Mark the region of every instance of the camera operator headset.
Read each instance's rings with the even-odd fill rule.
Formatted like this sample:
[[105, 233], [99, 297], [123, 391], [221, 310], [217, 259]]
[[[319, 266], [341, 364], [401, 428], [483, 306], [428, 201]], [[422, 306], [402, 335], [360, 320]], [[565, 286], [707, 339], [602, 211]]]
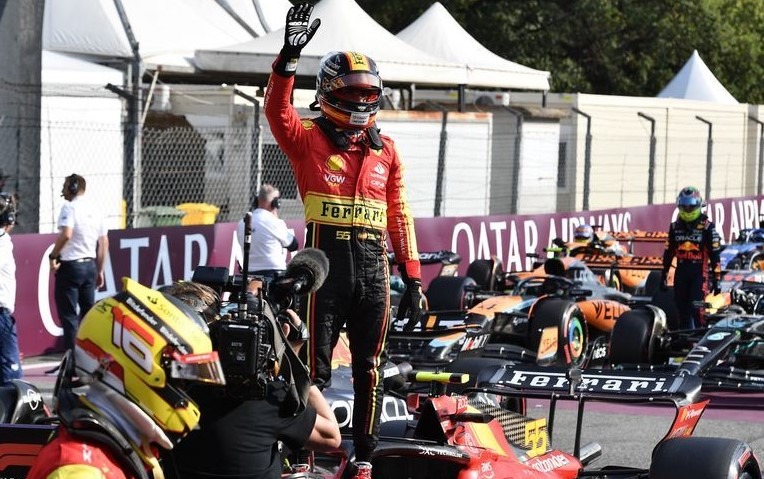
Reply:
[[[200, 311], [210, 320], [211, 336], [219, 348], [224, 372], [230, 376], [224, 393], [207, 388], [196, 388], [189, 392], [199, 404], [202, 412], [201, 429], [189, 435], [185, 442], [174, 451], [173, 457], [176, 469], [183, 479], [222, 477], [250, 477], [279, 478], [281, 473], [279, 440], [293, 450], [305, 447], [315, 450], [332, 450], [340, 445], [339, 427], [333, 413], [318, 389], [311, 385], [306, 368], [297, 357], [297, 351], [307, 338], [298, 316], [289, 309], [294, 294], [304, 294], [319, 287], [327, 275], [328, 261], [320, 251], [307, 249], [298, 253], [288, 265], [284, 276], [264, 288], [260, 281], [249, 281], [246, 275], [229, 277], [227, 268], [198, 267], [194, 273], [191, 284], [176, 284], [170, 292]], [[221, 305], [218, 298], [224, 292], [231, 293], [232, 303]], [[184, 295], [181, 290], [192, 288], [192, 284], [205, 293]], [[245, 251], [252, 236], [245, 234]]]
[[[289, 231], [285, 222], [277, 216], [280, 205], [280, 193], [272, 184], [263, 184], [258, 192], [256, 209], [252, 210], [252, 223], [250, 249], [244, 260], [248, 262], [248, 274], [263, 277], [266, 281], [270, 281], [284, 274], [286, 267], [286, 251], [293, 252], [298, 249], [298, 243], [293, 233]], [[240, 221], [237, 226], [237, 233], [240, 244], [244, 248], [244, 222]]]

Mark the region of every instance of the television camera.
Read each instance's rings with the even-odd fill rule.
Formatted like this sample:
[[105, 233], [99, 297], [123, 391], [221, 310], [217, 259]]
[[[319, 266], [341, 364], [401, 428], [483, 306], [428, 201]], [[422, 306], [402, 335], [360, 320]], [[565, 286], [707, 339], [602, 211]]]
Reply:
[[[219, 353], [222, 366], [228, 382], [227, 390], [231, 395], [252, 398], [264, 397], [268, 382], [283, 372], [281, 365], [298, 361], [291, 351], [279, 323], [287, 318], [284, 311], [295, 303], [298, 296], [313, 292], [320, 288], [328, 273], [329, 264], [326, 255], [318, 249], [307, 248], [300, 251], [290, 260], [284, 275], [269, 282], [263, 282], [262, 288], [251, 290], [247, 272], [249, 251], [251, 244], [251, 212], [245, 216], [244, 261], [241, 275], [230, 275], [228, 268], [201, 266], [196, 268], [192, 277], [192, 281], [209, 286], [223, 298], [227, 296], [227, 301], [221, 304], [220, 319], [209, 324], [213, 345]], [[287, 373], [294, 374], [293, 364]]]

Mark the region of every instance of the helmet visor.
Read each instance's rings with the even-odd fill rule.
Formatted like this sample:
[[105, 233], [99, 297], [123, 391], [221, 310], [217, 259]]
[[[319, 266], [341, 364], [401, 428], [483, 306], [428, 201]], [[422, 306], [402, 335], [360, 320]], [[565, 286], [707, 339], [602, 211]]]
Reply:
[[333, 95], [340, 100], [345, 102], [360, 103], [373, 103], [379, 101], [380, 95], [380, 90], [372, 88], [350, 87], [346, 87], [337, 90], [333, 92]]
[[321, 85], [322, 89], [327, 92], [334, 92], [340, 89], [352, 87], [353, 88], [367, 90], [376, 90], [378, 95], [382, 89], [382, 83], [380, 77], [371, 73], [365, 72], [359, 72], [357, 73], [352, 73], [325, 81], [327, 84]]
[[208, 353], [180, 355], [178, 354], [174, 355], [170, 365], [170, 377], [176, 379], [181, 379], [219, 385], [225, 385], [226, 381], [217, 351], [213, 351]]
[[700, 205], [694, 204], [690, 205], [679, 205], [680, 210], [685, 212], [690, 213], [700, 208]]

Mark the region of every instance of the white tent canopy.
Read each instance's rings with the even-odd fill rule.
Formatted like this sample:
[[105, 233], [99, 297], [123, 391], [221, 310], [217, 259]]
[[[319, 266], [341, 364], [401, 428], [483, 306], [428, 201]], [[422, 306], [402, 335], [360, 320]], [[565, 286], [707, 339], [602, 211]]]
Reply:
[[735, 104], [739, 103], [719, 81], [705, 64], [695, 49], [690, 58], [675, 76], [657, 96], [663, 98], [677, 98], [728, 104]]
[[[384, 80], [388, 82], [411, 83], [436, 86], [466, 84], [467, 74], [464, 64], [436, 58], [408, 44], [383, 28], [367, 14], [352, 0], [322, 0], [315, 7], [312, 18], [320, 18], [322, 23], [315, 36], [302, 52], [298, 73], [315, 75], [322, 57], [330, 51], [343, 50], [357, 51], [368, 55], [374, 59]], [[265, 74], [270, 73], [272, 63], [283, 45], [284, 32], [282, 28], [259, 38], [222, 48], [198, 48], [195, 55], [195, 61], [199, 69], [208, 71]]]
[[[216, 0], [163, 0], [151, 2], [144, 0], [121, 0], [132, 31], [139, 45], [139, 52], [147, 69], [154, 69], [160, 66], [167, 71], [194, 72], [192, 61], [194, 49], [208, 48], [242, 42], [253, 38], [252, 34], [244, 27]], [[46, 0], [44, 12], [43, 35], [43, 46], [46, 50], [107, 58], [132, 58], [132, 51], [114, 2], [102, 0]], [[275, 27], [283, 26], [285, 14], [290, 5], [288, 0], [221, 0], [258, 35], [264, 35]]]
[[96, 85], [101, 89], [108, 83], [122, 84], [123, 78], [123, 73], [116, 69], [106, 67], [68, 55], [42, 50], [41, 79], [43, 84]]
[[400, 39], [436, 57], [468, 65], [468, 85], [475, 87], [491, 87], [549, 91], [549, 72], [533, 69], [505, 59], [488, 50], [466, 31], [461, 26], [450, 14], [441, 3], [435, 2], [419, 17], [407, 27], [396, 35]]

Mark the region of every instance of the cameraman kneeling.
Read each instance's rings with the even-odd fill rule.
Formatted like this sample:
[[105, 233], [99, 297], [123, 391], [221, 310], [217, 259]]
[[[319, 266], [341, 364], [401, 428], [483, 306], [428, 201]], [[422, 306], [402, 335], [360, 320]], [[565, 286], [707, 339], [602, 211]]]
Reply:
[[[340, 445], [340, 431], [334, 415], [318, 388], [310, 385], [306, 407], [295, 413], [293, 389], [276, 371], [269, 371], [270, 379], [262, 394], [247, 395], [236, 389], [227, 388], [223, 391], [202, 387], [191, 389], [189, 393], [199, 405], [201, 412], [200, 430], [190, 433], [182, 445], [176, 448], [173, 455], [180, 479], [239, 478], [280, 478], [281, 468], [278, 440], [295, 450], [303, 447], [318, 451], [332, 450]], [[220, 301], [215, 291], [196, 283], [176, 283], [164, 291], [185, 301], [211, 317]], [[296, 354], [308, 338], [299, 318], [292, 310], [285, 310], [278, 315], [283, 336]], [[201, 304], [193, 304], [193, 298], [208, 298]], [[254, 291], [260, 286], [253, 280], [248, 290]], [[199, 290], [199, 294], [187, 294], [189, 290]], [[250, 297], [250, 305], [257, 304]]]

